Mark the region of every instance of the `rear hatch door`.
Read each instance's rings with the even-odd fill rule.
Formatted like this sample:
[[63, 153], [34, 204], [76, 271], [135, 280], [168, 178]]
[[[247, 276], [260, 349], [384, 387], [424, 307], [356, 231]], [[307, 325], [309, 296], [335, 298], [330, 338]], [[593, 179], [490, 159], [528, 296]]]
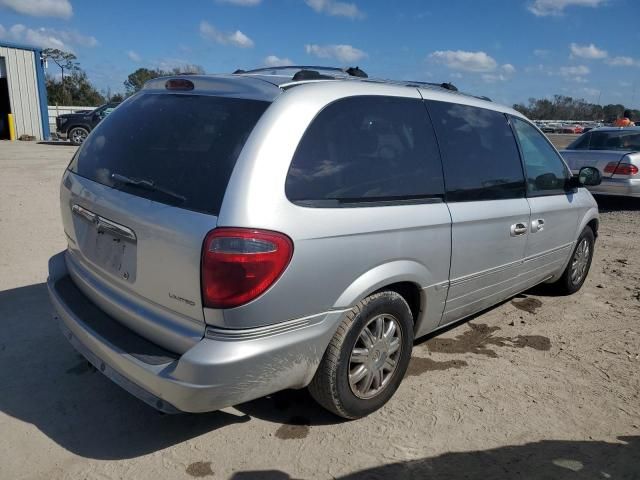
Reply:
[[113, 111], [91, 134], [73, 159], [65, 176], [61, 193], [63, 222], [69, 242], [68, 264], [75, 283], [94, 302], [117, 320], [163, 347], [180, 352], [185, 351], [203, 336], [204, 324], [200, 287], [200, 265], [202, 242], [207, 232], [214, 228], [227, 184], [236, 160], [247, 138], [269, 103], [264, 101], [196, 94], [144, 92], [130, 99]]

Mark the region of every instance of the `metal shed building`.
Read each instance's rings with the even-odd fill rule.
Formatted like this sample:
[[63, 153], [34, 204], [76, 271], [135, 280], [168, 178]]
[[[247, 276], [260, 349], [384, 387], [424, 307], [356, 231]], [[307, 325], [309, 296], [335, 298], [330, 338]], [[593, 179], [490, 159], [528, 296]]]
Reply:
[[44, 70], [41, 49], [33, 47], [0, 41], [0, 139], [9, 139], [9, 124], [8, 115], [12, 113], [16, 139], [23, 135], [33, 135], [38, 140], [47, 140], [50, 135], [48, 121], [47, 99]]

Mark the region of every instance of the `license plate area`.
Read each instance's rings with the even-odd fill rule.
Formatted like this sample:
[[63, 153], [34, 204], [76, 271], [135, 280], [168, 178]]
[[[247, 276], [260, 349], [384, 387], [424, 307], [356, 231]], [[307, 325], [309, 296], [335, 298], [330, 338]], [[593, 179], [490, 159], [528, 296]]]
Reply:
[[134, 232], [127, 227], [100, 216], [75, 204], [72, 210], [74, 227], [79, 250], [86, 259], [101, 269], [121, 279], [131, 283], [135, 282], [136, 276], [137, 239]]

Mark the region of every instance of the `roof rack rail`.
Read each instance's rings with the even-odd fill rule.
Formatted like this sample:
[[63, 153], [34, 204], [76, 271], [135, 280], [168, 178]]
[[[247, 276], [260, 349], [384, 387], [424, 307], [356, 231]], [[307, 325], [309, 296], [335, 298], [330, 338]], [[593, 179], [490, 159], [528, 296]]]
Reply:
[[368, 78], [368, 74], [358, 67], [359, 66], [346, 68], [320, 66], [302, 65], [284, 65], [286, 66], [265, 67], [249, 70], [245, 70], [239, 69], [233, 72], [235, 74], [251, 74], [283, 70], [289, 70], [293, 69], [301, 71], [327, 71], [345, 74], [351, 76], [362, 78]]

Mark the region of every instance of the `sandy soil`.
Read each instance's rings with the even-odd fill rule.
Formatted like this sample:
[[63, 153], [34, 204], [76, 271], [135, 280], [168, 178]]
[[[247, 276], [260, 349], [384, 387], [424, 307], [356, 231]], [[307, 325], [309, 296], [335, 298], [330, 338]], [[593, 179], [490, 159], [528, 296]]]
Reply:
[[0, 142], [0, 447], [0, 479], [214, 478], [219, 479], [360, 478], [481, 479], [505, 478], [639, 479], [640, 471], [640, 201], [601, 201], [601, 228], [591, 273], [583, 289], [572, 297], [553, 297], [541, 289], [528, 292], [442, 334], [416, 344], [409, 373], [389, 406], [361, 421], [344, 422], [318, 408], [304, 391], [290, 391], [207, 415], [161, 416], [89, 368], [62, 337], [52, 319], [45, 284], [48, 257], [65, 247], [58, 209], [58, 181], [73, 152], [73, 147]]

